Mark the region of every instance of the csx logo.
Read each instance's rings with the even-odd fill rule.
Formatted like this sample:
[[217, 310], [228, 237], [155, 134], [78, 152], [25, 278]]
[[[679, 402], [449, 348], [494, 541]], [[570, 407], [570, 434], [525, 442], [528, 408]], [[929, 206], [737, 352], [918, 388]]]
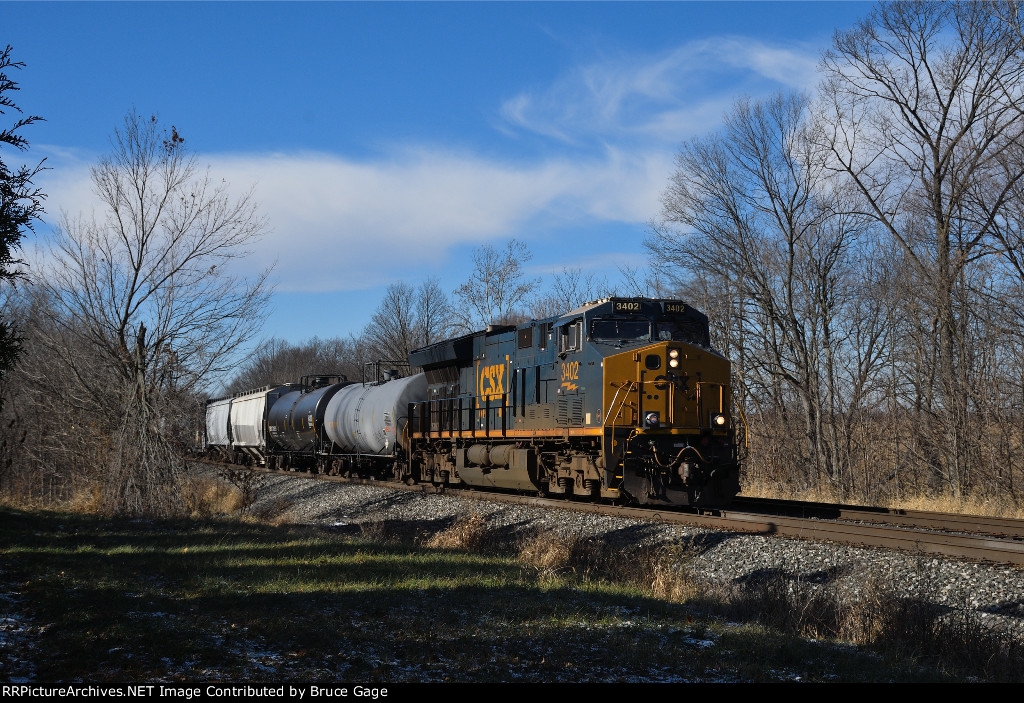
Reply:
[[482, 366], [478, 367], [478, 394], [481, 398], [488, 399], [500, 399], [505, 390], [504, 383], [505, 366], [501, 364]]

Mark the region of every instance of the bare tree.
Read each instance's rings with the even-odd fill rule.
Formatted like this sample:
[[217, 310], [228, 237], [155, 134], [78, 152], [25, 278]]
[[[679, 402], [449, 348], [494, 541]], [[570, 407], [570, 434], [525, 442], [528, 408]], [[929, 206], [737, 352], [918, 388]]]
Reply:
[[226, 388], [225, 393], [233, 393], [278, 383], [297, 382], [304, 376], [318, 374], [341, 374], [352, 380], [359, 380], [362, 372], [362, 363], [369, 354], [363, 350], [367, 344], [354, 338], [349, 339], [312, 337], [295, 345], [276, 337], [260, 343], [244, 363]]
[[400, 281], [389, 285], [382, 300], [364, 331], [363, 335], [373, 355], [380, 359], [401, 360], [406, 358], [411, 350], [417, 346], [417, 322], [415, 318], [415, 288]]
[[264, 232], [266, 222], [258, 216], [250, 194], [237, 199], [230, 196], [226, 186], [200, 171], [175, 128], [163, 129], [155, 118], [145, 118], [132, 111], [112, 136], [112, 152], [92, 169], [92, 180], [103, 214], [62, 218], [48, 262], [37, 280], [54, 311], [56, 326], [45, 336], [51, 353], [73, 372], [75, 387], [68, 397], [107, 419], [110, 433], [104, 503], [108, 511], [132, 513], [164, 512], [175, 507], [176, 481], [183, 466], [178, 444], [182, 434], [182, 397], [199, 390], [210, 377], [226, 371], [235, 353], [258, 332], [267, 299], [266, 273], [246, 281], [228, 270]]
[[413, 349], [429, 344], [444, 337], [450, 326], [450, 311], [448, 302], [436, 279], [431, 277], [416, 288], [401, 281], [389, 285], [381, 302], [364, 330], [361, 338], [374, 360], [405, 360]]
[[[623, 282], [619, 289], [614, 291], [615, 295], [639, 297], [662, 298], [672, 297], [679, 294], [680, 280], [673, 276], [673, 271], [665, 267], [661, 261], [652, 260], [649, 267], [641, 267], [623, 264], [618, 269]], [[657, 229], [658, 223], [651, 223], [651, 230]]]
[[[837, 445], [843, 440], [834, 420], [862, 400], [875, 349], [851, 348], [851, 332], [860, 323], [844, 318], [853, 308], [848, 283], [853, 279], [854, 246], [862, 257], [869, 247], [860, 237], [866, 219], [853, 213], [851, 200], [830, 178], [805, 132], [809, 101], [800, 95], [778, 96], [762, 102], [738, 101], [721, 134], [688, 142], [678, 154], [676, 171], [663, 198], [663, 221], [653, 225], [646, 243], [653, 257], [678, 283], [718, 313], [718, 343], [738, 361], [740, 398], [756, 404], [756, 417], [776, 428], [803, 429], [791, 444], [795, 465], [811, 467], [805, 483], [823, 476], [839, 488], [849, 484], [849, 474]], [[843, 376], [842, 354], [869, 364], [861, 373]]]
[[538, 319], [561, 314], [577, 308], [590, 301], [611, 295], [611, 288], [605, 276], [585, 271], [578, 267], [563, 267], [560, 273], [553, 274], [550, 289], [532, 303], [532, 316]]
[[532, 254], [524, 243], [515, 239], [510, 239], [503, 250], [499, 250], [488, 244], [481, 245], [472, 255], [473, 269], [468, 280], [454, 292], [456, 303], [453, 313], [459, 329], [465, 332], [470, 332], [492, 324], [514, 324], [528, 318], [523, 308], [541, 282], [539, 278], [527, 276], [523, 268], [532, 258]]
[[90, 347], [73, 338], [68, 341], [78, 349], [73, 369], [65, 361], [66, 355], [53, 355], [53, 340], [65, 335], [65, 327], [57, 323], [55, 311], [45, 293], [37, 286], [21, 286], [5, 296], [4, 311], [23, 333], [21, 341], [23, 352], [18, 363], [0, 383], [5, 400], [0, 418], [3, 461], [3, 491], [9, 498], [25, 499], [31, 503], [55, 504], [73, 500], [89, 505], [103, 482], [99, 480], [97, 465], [105, 461], [105, 439], [115, 431], [113, 413], [102, 411], [103, 404], [119, 402], [111, 393], [98, 397], [83, 392], [75, 374], [97, 379], [103, 377], [112, 382], [109, 370]]
[[436, 277], [431, 277], [424, 281], [418, 289], [416, 300], [416, 337], [415, 341], [417, 347], [425, 346], [446, 338], [450, 335], [452, 327], [451, 317], [452, 313], [451, 306]]
[[[897, 2], [880, 3], [854, 30], [836, 33], [833, 49], [824, 55], [823, 113], [816, 139], [830, 154], [832, 167], [846, 175], [864, 197], [866, 209], [884, 228], [921, 285], [917, 297], [931, 319], [933, 348], [925, 355], [935, 365], [934, 384], [925, 389], [921, 422], [936, 425], [931, 459], [949, 488], [958, 494], [967, 487], [969, 464], [974, 460], [977, 432], [969, 427], [971, 359], [966, 356], [962, 331], [970, 328], [970, 310], [956, 303], [967, 298], [956, 289], [968, 280], [967, 267], [992, 244], [993, 234], [1017, 183], [1024, 177], [1024, 160], [1005, 156], [1019, 155], [1024, 144], [1024, 44], [1018, 27], [1016, 6], [993, 2]], [[920, 378], [930, 377], [929, 369], [921, 369]]]

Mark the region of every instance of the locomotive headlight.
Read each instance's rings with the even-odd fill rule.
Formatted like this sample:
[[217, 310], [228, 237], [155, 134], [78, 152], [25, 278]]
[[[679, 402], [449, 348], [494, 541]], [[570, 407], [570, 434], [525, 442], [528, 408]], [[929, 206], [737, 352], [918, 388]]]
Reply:
[[660, 418], [659, 413], [655, 412], [649, 412], [645, 414], [645, 422], [646, 426], [651, 427], [657, 427], [660, 422]]
[[669, 349], [668, 354], [669, 358], [673, 359], [677, 359], [679, 355], [679, 350], [677, 349]]
[[674, 368], [678, 367], [680, 361], [676, 358], [670, 358], [668, 362], [669, 366], [669, 367]]
[[724, 428], [727, 423], [727, 417], [723, 414], [714, 414], [711, 419], [711, 424], [713, 428]]

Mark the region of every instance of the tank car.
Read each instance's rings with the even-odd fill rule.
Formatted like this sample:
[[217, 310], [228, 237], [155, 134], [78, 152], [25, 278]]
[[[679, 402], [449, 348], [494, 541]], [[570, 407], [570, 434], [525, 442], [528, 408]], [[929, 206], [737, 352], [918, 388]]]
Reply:
[[298, 383], [278, 384], [209, 401], [206, 412], [207, 452], [231, 463], [258, 465], [273, 469], [311, 470], [320, 473], [354, 473], [384, 477], [406, 476], [408, 463], [404, 461], [407, 445], [406, 428], [409, 404], [426, 398], [426, 381], [423, 373], [404, 378], [397, 378], [367, 383], [351, 383], [342, 376], [308, 376]]
[[392, 475], [397, 478], [408, 477], [407, 447], [409, 442], [406, 433], [410, 403], [426, 398], [426, 376], [420, 373], [404, 378], [390, 380], [382, 383], [352, 384], [335, 394], [325, 411], [325, 430], [333, 445], [330, 453], [324, 459], [330, 473], [350, 473], [355, 471], [380, 475]]
[[727, 359], [710, 347], [707, 317], [679, 300], [607, 297], [563, 315], [514, 326], [496, 327], [413, 351], [408, 362], [425, 370], [428, 399], [411, 407], [409, 466], [416, 478], [440, 483], [630, 500], [643, 504], [710, 506], [727, 504], [739, 490], [739, 468], [735, 429], [731, 421], [730, 368]]
[[267, 426], [271, 441], [271, 450], [266, 461], [268, 468], [320, 469], [318, 458], [330, 451], [331, 441], [326, 431], [325, 415], [330, 402], [337, 393], [350, 384], [344, 376], [336, 375], [303, 376], [298, 388], [280, 397], [267, 412]]

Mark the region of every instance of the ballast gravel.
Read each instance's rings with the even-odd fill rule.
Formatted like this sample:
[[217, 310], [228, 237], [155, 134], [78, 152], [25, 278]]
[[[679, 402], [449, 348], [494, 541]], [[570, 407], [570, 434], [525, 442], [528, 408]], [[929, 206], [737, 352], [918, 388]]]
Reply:
[[484, 518], [489, 529], [551, 531], [568, 538], [599, 538], [615, 545], [683, 545], [681, 564], [696, 580], [727, 586], [780, 578], [806, 585], [829, 584], [855, 599], [865, 588], [880, 589], [952, 611], [968, 612], [993, 625], [1024, 639], [1024, 569], [934, 557], [887, 550], [859, 548], [800, 540], [749, 535], [637, 519], [596, 515], [565, 509], [555, 510], [486, 500], [282, 476], [262, 476], [252, 510], [278, 512], [289, 522], [339, 528], [356, 528], [376, 522], [413, 527], [421, 533], [444, 530], [457, 519], [474, 513]]

